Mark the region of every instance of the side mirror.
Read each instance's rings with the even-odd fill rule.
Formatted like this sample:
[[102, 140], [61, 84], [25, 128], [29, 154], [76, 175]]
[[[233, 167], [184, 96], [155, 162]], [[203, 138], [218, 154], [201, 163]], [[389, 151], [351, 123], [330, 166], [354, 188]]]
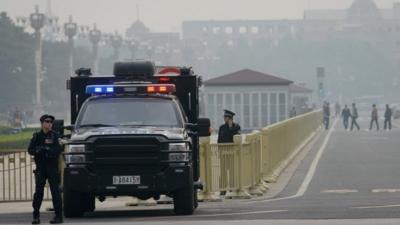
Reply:
[[209, 118], [199, 118], [198, 121], [198, 135], [201, 137], [207, 137], [211, 135], [211, 123]]
[[185, 124], [185, 128], [190, 130], [193, 131], [197, 131], [198, 129], [198, 128], [197, 124], [187, 123]]
[[61, 137], [64, 138], [70, 139], [71, 137], [71, 131], [75, 130], [74, 129], [74, 125], [66, 125], [68, 126], [64, 126], [63, 128], [68, 131], [69, 131], [69, 134], [66, 134]]
[[69, 130], [67, 131], [72, 131], [74, 129], [74, 125], [68, 125], [63, 127], [65, 128], [63, 129]]
[[64, 135], [64, 120], [54, 120], [53, 123], [53, 131], [57, 133], [60, 136], [58, 137], [63, 137]]
[[55, 120], [53, 123], [53, 131], [54, 131], [58, 134], [60, 138], [68, 138], [68, 140], [71, 136], [71, 134], [65, 134], [64, 130], [72, 131], [74, 127], [75, 126], [71, 125], [64, 126], [64, 120]]

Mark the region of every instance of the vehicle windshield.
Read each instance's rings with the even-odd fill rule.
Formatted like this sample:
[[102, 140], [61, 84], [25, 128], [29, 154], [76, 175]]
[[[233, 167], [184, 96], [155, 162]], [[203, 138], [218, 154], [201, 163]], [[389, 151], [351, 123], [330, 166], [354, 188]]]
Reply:
[[179, 113], [177, 104], [173, 101], [168, 99], [154, 98], [105, 98], [87, 102], [81, 111], [78, 117], [77, 124], [78, 127], [83, 127], [122, 126], [146, 126], [169, 127], [183, 127], [182, 117]]

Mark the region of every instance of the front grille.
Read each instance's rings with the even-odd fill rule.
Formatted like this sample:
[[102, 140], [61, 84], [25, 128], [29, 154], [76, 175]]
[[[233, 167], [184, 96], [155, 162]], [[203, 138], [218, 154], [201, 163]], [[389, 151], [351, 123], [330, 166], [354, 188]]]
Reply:
[[105, 166], [109, 165], [125, 167], [128, 165], [132, 167], [140, 165], [150, 165], [154, 166], [160, 163], [160, 151], [162, 146], [156, 137], [98, 137], [94, 142], [93, 148], [94, 154], [94, 158], [96, 166]]

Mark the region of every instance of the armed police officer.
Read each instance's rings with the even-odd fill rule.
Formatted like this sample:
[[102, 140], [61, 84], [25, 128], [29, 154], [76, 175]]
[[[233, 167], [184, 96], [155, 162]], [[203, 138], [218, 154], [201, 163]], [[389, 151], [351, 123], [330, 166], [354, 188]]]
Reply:
[[233, 118], [235, 115], [235, 113], [231, 111], [227, 110], [224, 110], [224, 120], [225, 124], [221, 125], [219, 129], [218, 142], [219, 143], [232, 143], [234, 142], [233, 138], [235, 134], [236, 135], [240, 134], [241, 130], [240, 125], [236, 123], [233, 122]]
[[51, 115], [42, 115], [40, 119], [41, 125], [41, 131], [34, 133], [28, 148], [28, 153], [34, 156], [36, 166], [35, 175], [35, 190], [33, 202], [33, 219], [32, 224], [40, 224], [40, 208], [42, 203], [44, 192], [44, 188], [47, 180], [50, 186], [53, 204], [55, 211], [55, 217], [49, 222], [52, 224], [63, 223], [62, 212], [62, 202], [60, 190], [60, 176], [58, 164], [58, 160], [62, 150], [58, 138], [59, 140], [58, 134], [51, 130], [55, 118]]

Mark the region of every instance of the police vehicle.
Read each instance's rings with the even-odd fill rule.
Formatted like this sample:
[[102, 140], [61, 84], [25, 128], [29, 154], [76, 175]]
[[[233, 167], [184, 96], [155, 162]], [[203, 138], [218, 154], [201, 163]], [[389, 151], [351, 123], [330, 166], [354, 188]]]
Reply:
[[189, 68], [170, 67], [156, 68], [151, 61], [136, 61], [134, 62], [117, 62], [114, 66], [114, 75], [106, 76], [92, 76], [89, 70], [82, 69], [77, 71], [77, 75], [70, 78], [66, 83], [71, 95], [71, 125], [71, 134], [65, 148], [65, 166], [63, 179], [64, 211], [65, 217], [78, 217], [95, 210], [95, 197], [104, 202], [106, 197], [131, 196], [144, 200], [152, 197], [158, 199], [162, 194], [173, 198], [175, 215], [191, 215], [197, 206], [197, 190], [202, 188], [199, 178], [199, 136], [210, 136], [210, 119], [199, 118], [199, 88], [202, 80]]

